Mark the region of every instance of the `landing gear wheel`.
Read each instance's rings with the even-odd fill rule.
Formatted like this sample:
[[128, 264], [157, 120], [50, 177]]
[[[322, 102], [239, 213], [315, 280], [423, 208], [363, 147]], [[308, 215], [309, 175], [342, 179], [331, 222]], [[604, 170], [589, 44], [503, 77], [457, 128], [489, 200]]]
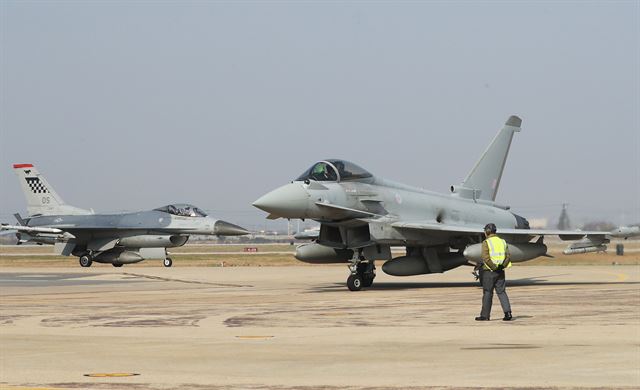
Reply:
[[171, 267], [172, 265], [172, 259], [169, 257], [168, 257], [164, 259], [163, 264], [166, 267]]
[[86, 255], [82, 255], [79, 259], [79, 263], [81, 267], [90, 267], [92, 264], [92, 256], [89, 254], [84, 254]]
[[115, 267], [122, 267], [123, 265], [123, 263], [113, 263], [111, 264]]
[[350, 291], [359, 291], [362, 289], [363, 285], [363, 280], [362, 275], [358, 274], [353, 274], [348, 277], [347, 282], [347, 287], [348, 287]]

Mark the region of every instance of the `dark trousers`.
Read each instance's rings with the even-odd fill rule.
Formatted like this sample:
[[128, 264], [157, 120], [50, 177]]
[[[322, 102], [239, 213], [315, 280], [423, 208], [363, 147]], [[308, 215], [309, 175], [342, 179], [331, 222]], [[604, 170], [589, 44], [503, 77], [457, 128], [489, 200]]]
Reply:
[[481, 279], [483, 290], [483, 294], [481, 316], [483, 317], [490, 318], [493, 296], [493, 290], [495, 289], [501, 304], [503, 312], [510, 312], [511, 310], [509, 299], [505, 291], [506, 283], [504, 271], [499, 271], [481, 270]]

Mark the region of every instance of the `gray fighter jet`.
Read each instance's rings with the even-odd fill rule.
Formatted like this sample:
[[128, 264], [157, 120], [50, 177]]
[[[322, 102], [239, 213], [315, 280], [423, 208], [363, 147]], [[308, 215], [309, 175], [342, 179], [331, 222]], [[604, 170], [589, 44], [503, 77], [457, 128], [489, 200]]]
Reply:
[[13, 166], [27, 200], [29, 217], [24, 219], [16, 214], [19, 225], [2, 225], [1, 230], [15, 230], [20, 243], [29, 242], [54, 245], [56, 253], [67, 256], [71, 255], [79, 257], [79, 262], [82, 267], [89, 267], [93, 262], [110, 263], [117, 268], [125, 264], [140, 262], [145, 259], [163, 259], [165, 268], [172, 266], [172, 259], [168, 256], [166, 248], [183, 246], [188, 240], [190, 235], [216, 235], [229, 236], [249, 234], [247, 230], [227, 222], [209, 217], [199, 208], [186, 204], [174, 204], [147, 211], [117, 214], [95, 214], [91, 211], [67, 205], [32, 164], [14, 164]]
[[621, 226], [616, 229], [612, 230], [610, 233], [611, 236], [617, 238], [624, 238], [625, 240], [629, 238], [636, 237], [640, 236], [640, 226]]
[[[513, 135], [521, 130], [521, 118], [511, 116], [463, 182], [450, 188], [450, 194], [440, 194], [383, 179], [346, 160], [330, 159], [318, 162], [293, 181], [264, 195], [252, 204], [270, 214], [267, 218], [309, 218], [322, 223], [316, 242], [299, 245], [295, 258], [308, 263], [335, 263], [348, 262], [351, 271], [347, 281], [348, 288], [353, 291], [370, 286], [375, 278], [375, 260], [384, 260], [383, 271], [390, 275], [403, 276], [443, 272], [464, 265], [476, 265], [481, 259], [481, 245], [484, 225], [491, 222], [498, 226], [498, 234], [508, 242], [513, 262], [520, 262], [547, 255], [547, 248], [543, 241], [545, 235], [557, 235], [564, 240], [581, 240], [567, 248], [566, 253], [582, 253], [606, 250], [606, 232], [544, 230], [530, 229], [528, 221], [523, 217], [511, 212], [509, 206], [499, 204], [495, 201]], [[406, 255], [392, 258], [391, 246], [406, 247]]]

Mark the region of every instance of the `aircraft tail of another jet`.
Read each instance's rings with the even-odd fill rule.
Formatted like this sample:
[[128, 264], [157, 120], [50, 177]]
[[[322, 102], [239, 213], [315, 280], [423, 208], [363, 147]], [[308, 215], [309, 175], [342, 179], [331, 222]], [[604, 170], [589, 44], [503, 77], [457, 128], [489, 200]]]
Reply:
[[30, 216], [43, 215], [81, 215], [92, 214], [91, 211], [86, 210], [67, 205], [32, 164], [14, 164], [13, 168], [18, 177], [22, 189], [27, 201], [27, 211]]
[[514, 133], [520, 131], [522, 120], [517, 116], [511, 116], [489, 145], [467, 177], [459, 187], [453, 186], [453, 192], [458, 196], [491, 201], [495, 201], [499, 186]]

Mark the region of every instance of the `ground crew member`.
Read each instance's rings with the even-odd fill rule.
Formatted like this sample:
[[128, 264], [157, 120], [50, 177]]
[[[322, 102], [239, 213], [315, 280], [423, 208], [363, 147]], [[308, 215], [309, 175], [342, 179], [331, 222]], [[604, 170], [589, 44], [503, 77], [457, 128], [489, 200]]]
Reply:
[[495, 234], [497, 230], [495, 224], [490, 223], [485, 226], [484, 231], [486, 239], [482, 244], [482, 258], [483, 262], [480, 266], [480, 277], [483, 290], [482, 308], [480, 316], [475, 318], [478, 321], [486, 321], [490, 320], [490, 316], [493, 296], [493, 290], [495, 289], [501, 304], [504, 314], [503, 321], [508, 321], [512, 320], [512, 314], [509, 299], [505, 290], [506, 284], [504, 268], [505, 269], [511, 266], [509, 250], [506, 242]]

